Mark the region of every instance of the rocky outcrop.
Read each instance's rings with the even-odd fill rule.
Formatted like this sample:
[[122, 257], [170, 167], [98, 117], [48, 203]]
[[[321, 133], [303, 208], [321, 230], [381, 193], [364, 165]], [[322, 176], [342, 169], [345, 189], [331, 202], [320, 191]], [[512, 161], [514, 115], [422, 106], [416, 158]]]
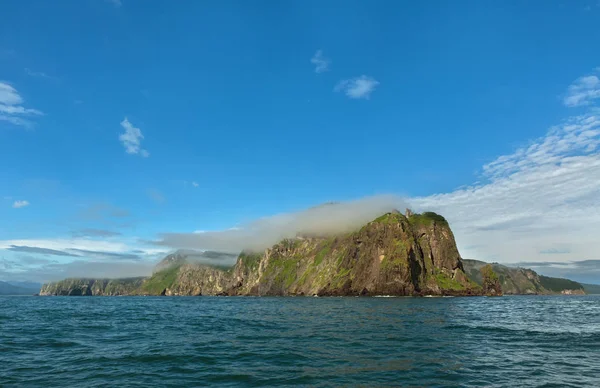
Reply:
[[503, 295], [502, 288], [498, 276], [494, 271], [491, 265], [490, 264], [483, 266], [480, 270], [482, 277], [482, 285], [483, 291], [486, 295], [495, 296], [499, 296]]
[[[298, 236], [292, 239], [286, 239], [261, 253], [242, 252], [233, 268], [221, 269], [186, 260], [185, 255], [177, 253], [166, 257], [150, 278], [128, 283], [130, 295], [305, 295], [479, 295], [483, 292], [481, 287], [467, 277], [453, 234], [446, 220], [441, 216], [434, 213], [415, 214], [407, 211], [408, 217], [398, 212], [392, 212], [382, 216], [351, 233], [333, 236]], [[104, 281], [88, 279], [74, 279], [43, 286], [43, 295], [108, 295]]]

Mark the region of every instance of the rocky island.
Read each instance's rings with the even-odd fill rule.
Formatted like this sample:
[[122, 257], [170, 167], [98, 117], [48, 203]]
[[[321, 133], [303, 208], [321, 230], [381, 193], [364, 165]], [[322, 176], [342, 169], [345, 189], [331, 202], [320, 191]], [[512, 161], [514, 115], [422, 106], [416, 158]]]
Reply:
[[[407, 210], [405, 215], [397, 211], [385, 214], [350, 233], [327, 236], [301, 235], [283, 240], [263, 252], [241, 252], [233, 268], [217, 267], [189, 260], [189, 252], [179, 251], [164, 257], [150, 277], [114, 279], [68, 279], [43, 285], [39, 295], [63, 295], [67, 296], [86, 295], [176, 295], [199, 296], [203, 295], [294, 296], [374, 296], [381, 295], [404, 296], [460, 296], [516, 294], [542, 294], [555, 292], [541, 283], [543, 278], [530, 270], [518, 269], [461, 258], [448, 222], [442, 216], [432, 212], [417, 214]], [[575, 282], [571, 282], [572, 290], [564, 293], [583, 293], [583, 288]]]

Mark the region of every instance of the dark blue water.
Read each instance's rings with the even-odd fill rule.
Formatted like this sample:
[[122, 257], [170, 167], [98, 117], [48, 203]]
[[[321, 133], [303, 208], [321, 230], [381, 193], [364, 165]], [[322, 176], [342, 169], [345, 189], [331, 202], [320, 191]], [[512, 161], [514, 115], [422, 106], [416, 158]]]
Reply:
[[600, 296], [524, 297], [495, 298], [294, 298], [202, 297], [0, 297], [0, 386], [262, 386], [474, 386], [544, 386], [567, 387], [600, 386]]

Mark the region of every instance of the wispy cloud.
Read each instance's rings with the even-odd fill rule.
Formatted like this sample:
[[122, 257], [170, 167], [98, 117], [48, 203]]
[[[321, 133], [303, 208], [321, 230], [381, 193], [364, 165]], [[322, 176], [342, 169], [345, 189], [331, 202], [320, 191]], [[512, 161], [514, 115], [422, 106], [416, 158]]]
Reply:
[[68, 252], [52, 249], [39, 247], [29, 246], [12, 245], [6, 249], [12, 251], [28, 253], [34, 253], [47, 255], [62, 256], [79, 256]]
[[49, 79], [53, 79], [55, 78], [43, 72], [38, 71], [34, 71], [28, 68], [25, 68], [24, 70], [26, 74], [32, 77], [36, 77]]
[[30, 205], [30, 203], [26, 200], [17, 200], [16, 202], [15, 200], [12, 206], [14, 208], [20, 208], [25, 207]]
[[331, 62], [329, 59], [324, 57], [323, 52], [322, 50], [317, 50], [313, 57], [312, 57], [310, 61], [314, 66], [315, 64], [315, 69], [314, 71], [319, 74], [328, 71], [330, 66]]
[[32, 122], [24, 117], [43, 115], [41, 111], [34, 109], [23, 107], [24, 100], [23, 99], [14, 87], [9, 84], [4, 82], [0, 82], [0, 120], [9, 122], [15, 125], [20, 126], [28, 127], [32, 126]]
[[118, 8], [122, 6], [122, 1], [120, 0], [105, 0], [110, 3], [111, 3], [116, 7]]
[[192, 184], [193, 187], [199, 187], [199, 184], [197, 182], [193, 181]]
[[596, 74], [600, 73], [600, 68], [597, 68], [593, 74], [583, 76], [574, 81], [569, 87], [563, 101], [566, 106], [571, 107], [583, 106], [592, 104], [594, 100], [600, 98], [600, 80]]
[[103, 229], [87, 228], [75, 231], [71, 234], [75, 237], [98, 237], [107, 238], [119, 236], [123, 235], [119, 232]]
[[165, 249], [150, 248], [146, 249], [139, 246], [133, 246], [125, 240], [120, 241], [100, 239], [78, 238], [71, 239], [34, 239], [12, 240], [0, 240], [0, 248], [9, 251], [33, 254], [38, 254], [69, 257], [81, 257], [133, 259], [137, 260], [144, 256], [166, 253]]
[[349, 98], [356, 99], [369, 99], [371, 95], [379, 84], [379, 82], [373, 78], [365, 75], [363, 75], [358, 77], [341, 81], [335, 86], [334, 91], [338, 92], [342, 92], [346, 94]]
[[571, 252], [570, 249], [566, 248], [548, 248], [550, 249], [545, 249], [540, 251], [539, 253], [541, 254], [550, 255], [554, 255], [567, 254]]
[[124, 128], [125, 132], [120, 135], [119, 138], [125, 148], [126, 152], [130, 154], [137, 154], [143, 157], [148, 157], [150, 153], [146, 150], [141, 148], [141, 142], [144, 137], [140, 129], [132, 125], [126, 116], [123, 121], [119, 124]]

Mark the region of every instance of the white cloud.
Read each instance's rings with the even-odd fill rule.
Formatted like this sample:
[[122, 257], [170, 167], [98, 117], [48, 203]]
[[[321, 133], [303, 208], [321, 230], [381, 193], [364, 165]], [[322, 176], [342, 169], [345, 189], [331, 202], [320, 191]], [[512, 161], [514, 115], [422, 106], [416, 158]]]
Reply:
[[117, 6], [117, 8], [122, 6], [122, 4], [121, 0], [107, 0], [105, 1], [112, 3], [116, 8]]
[[557, 246], [562, 246], [561, 260], [580, 260], [600, 257], [600, 241], [597, 236], [600, 225], [600, 112], [593, 110], [583, 115], [569, 118], [563, 124], [550, 128], [547, 135], [510, 154], [502, 156], [482, 167], [486, 182], [447, 193], [412, 199], [411, 203], [421, 210], [432, 210], [442, 214], [452, 223], [463, 257], [499, 262], [548, 261], [547, 253]]
[[379, 82], [373, 78], [365, 75], [363, 75], [358, 77], [346, 80], [342, 80], [335, 86], [334, 91], [339, 92], [344, 92], [349, 98], [356, 99], [369, 99], [371, 94], [376, 88], [379, 84]]
[[14, 202], [12, 206], [14, 208], [20, 208], [28, 206], [30, 203], [26, 200], [18, 200]]
[[193, 181], [192, 184], [193, 187], [199, 187], [199, 184], [197, 182]]
[[150, 153], [146, 150], [141, 148], [141, 142], [144, 137], [140, 129], [132, 125], [126, 117], [120, 124], [126, 131], [120, 135], [119, 138], [125, 148], [126, 152], [130, 154], [138, 154], [143, 157], [148, 157]]
[[315, 64], [315, 72], [318, 73], [322, 73], [328, 71], [331, 61], [323, 56], [323, 54], [322, 50], [317, 50], [313, 57], [312, 57], [310, 61], [314, 66]]
[[14, 87], [4, 82], [0, 82], [0, 120], [9, 122], [15, 125], [27, 127], [31, 126], [33, 124], [28, 120], [22, 117], [27, 116], [44, 115], [41, 111], [34, 109], [26, 108], [22, 105], [24, 101], [23, 99]]
[[[573, 107], [589, 105], [596, 99], [600, 98], [600, 80], [596, 74], [592, 74], [581, 77], [576, 80], [569, 86], [566, 94], [563, 100], [564, 104], [569, 107]], [[595, 69], [595, 73], [600, 73], [600, 69]]]

